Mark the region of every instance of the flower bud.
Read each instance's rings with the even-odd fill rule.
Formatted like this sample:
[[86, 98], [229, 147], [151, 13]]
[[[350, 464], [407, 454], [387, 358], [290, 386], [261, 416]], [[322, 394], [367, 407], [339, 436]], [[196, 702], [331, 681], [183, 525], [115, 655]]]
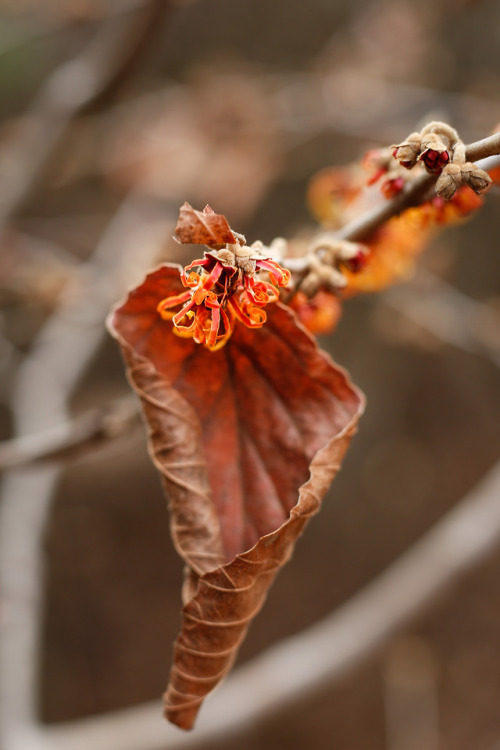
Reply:
[[313, 297], [318, 291], [320, 287], [321, 283], [319, 276], [315, 271], [310, 271], [307, 275], [302, 282], [301, 287], [302, 292], [309, 298]]
[[428, 172], [433, 173], [440, 173], [442, 169], [450, 160], [450, 155], [445, 144], [438, 134], [433, 133], [425, 135], [422, 139], [419, 160], [423, 162]]
[[439, 173], [442, 169], [449, 161], [449, 154], [447, 150], [441, 151], [429, 148], [422, 152], [419, 158], [425, 165], [428, 172], [433, 173]]
[[480, 194], [489, 189], [492, 180], [488, 173], [476, 166], [475, 164], [468, 162], [462, 166], [462, 178], [464, 183], [469, 185], [475, 193]]
[[347, 280], [338, 269], [328, 266], [322, 266], [319, 274], [322, 287], [332, 291], [337, 292], [342, 289], [347, 285]]
[[382, 183], [381, 187], [381, 191], [385, 198], [389, 199], [393, 197], [399, 193], [403, 189], [405, 182], [402, 176], [396, 176], [398, 177], [388, 178]]
[[369, 250], [367, 247], [358, 243], [354, 243], [343, 240], [339, 248], [337, 266], [341, 272], [343, 266], [353, 273], [357, 273], [363, 269], [366, 263]]
[[342, 265], [345, 265], [348, 270], [354, 273], [359, 273], [365, 266], [368, 260], [368, 256], [367, 249], [360, 249], [354, 256], [344, 261]]
[[446, 200], [450, 200], [462, 183], [462, 173], [461, 166], [457, 164], [452, 163], [445, 166], [435, 185], [436, 194], [440, 197]]
[[398, 161], [400, 165], [410, 170], [415, 164], [419, 156], [421, 145], [421, 136], [418, 132], [414, 132], [407, 137], [406, 141], [393, 147], [393, 157]]

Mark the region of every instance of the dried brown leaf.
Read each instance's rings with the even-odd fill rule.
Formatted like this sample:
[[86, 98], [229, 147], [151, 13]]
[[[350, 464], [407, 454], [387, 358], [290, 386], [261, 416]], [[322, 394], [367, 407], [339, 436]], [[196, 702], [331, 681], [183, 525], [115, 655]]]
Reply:
[[185, 202], [181, 207], [178, 221], [175, 230], [175, 236], [178, 241], [182, 243], [186, 243], [206, 245], [213, 248], [218, 248], [228, 243], [236, 243], [236, 237], [232, 231], [224, 215], [217, 214], [207, 205], [203, 211], [196, 211], [189, 203]]
[[151, 457], [161, 474], [170, 505], [171, 529], [175, 546], [186, 563], [182, 629], [175, 646], [174, 664], [165, 698], [165, 714], [170, 721], [185, 729], [192, 727], [204, 696], [221, 680], [231, 666], [251, 620], [261, 608], [278, 569], [290, 558], [295, 542], [310, 517], [319, 510], [322, 499], [340, 465], [363, 407], [363, 398], [344, 374], [316, 345], [287, 308], [278, 304], [269, 307], [268, 321], [262, 329], [252, 330], [238, 324], [229, 343], [216, 353], [173, 334], [171, 323], [161, 320], [155, 309], [160, 300], [181, 290], [178, 267], [166, 264], [152, 273], [110, 317], [110, 330], [120, 343], [127, 363], [130, 382], [140, 396], [149, 428]]

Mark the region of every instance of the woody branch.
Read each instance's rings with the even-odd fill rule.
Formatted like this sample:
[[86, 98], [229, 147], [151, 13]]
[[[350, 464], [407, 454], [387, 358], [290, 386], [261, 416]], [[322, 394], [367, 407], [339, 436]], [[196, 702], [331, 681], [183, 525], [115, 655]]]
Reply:
[[[407, 182], [402, 191], [390, 199], [383, 201], [373, 209], [356, 218], [339, 229], [328, 234], [322, 233], [323, 239], [329, 235], [333, 241], [344, 240], [354, 242], [361, 242], [366, 239], [391, 218], [400, 214], [408, 208], [419, 205], [431, 197], [433, 188], [439, 175], [424, 173]], [[465, 149], [466, 160], [475, 162], [491, 157], [500, 155], [500, 132], [470, 144]], [[306, 273], [309, 267], [309, 258], [307, 256], [296, 258], [285, 258], [284, 263], [298, 279]]]

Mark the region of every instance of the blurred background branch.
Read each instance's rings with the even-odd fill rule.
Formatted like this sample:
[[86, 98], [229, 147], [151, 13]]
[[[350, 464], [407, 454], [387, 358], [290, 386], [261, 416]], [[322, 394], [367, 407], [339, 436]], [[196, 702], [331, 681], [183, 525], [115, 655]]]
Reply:
[[28, 435], [0, 443], [0, 471], [28, 463], [66, 459], [80, 455], [82, 451], [100, 447], [103, 442], [123, 437], [138, 423], [139, 411], [135, 398], [122, 398], [100, 410], [92, 409], [68, 422], [38, 433]]
[[500, 542], [500, 462], [476, 488], [471, 492], [442, 520], [388, 569], [355, 597], [315, 625], [258, 656], [235, 672], [207, 702], [194, 733], [182, 735], [175, 729], [162, 723], [156, 704], [136, 708], [107, 717], [78, 721], [53, 729], [39, 729], [39, 739], [30, 746], [33, 750], [82, 750], [90, 745], [95, 750], [151, 750], [186, 748], [199, 750], [226, 741], [236, 742], [271, 716], [277, 717], [338, 680], [381, 647], [398, 630], [404, 627], [446, 589], [455, 584], [462, 575], [483, 561]]
[[93, 38], [81, 54], [64, 63], [54, 71], [43, 85], [28, 110], [23, 117], [23, 121], [13, 140], [0, 151], [0, 173], [3, 177], [0, 188], [0, 227], [22, 206], [24, 200], [35, 187], [43, 169], [47, 167], [49, 159], [72, 121], [78, 115], [93, 111], [109, 103], [135, 69], [150, 46], [172, 4], [172, 0], [151, 0], [126, 4], [118, 8], [102, 21]]
[[[178, 629], [180, 566], [168, 542], [163, 499], [147, 459], [115, 349], [106, 343], [103, 322], [109, 306], [155, 261], [185, 259], [170, 238], [178, 206], [187, 199], [200, 209], [208, 202], [251, 239], [309, 238], [314, 228], [304, 202], [308, 179], [320, 168], [355, 160], [366, 149], [396, 142], [429, 118], [450, 119], [468, 143], [484, 137], [499, 120], [498, 6], [488, 2], [404, 4], [395, 0], [362, 0], [359, 4], [207, 0], [202, 3], [5, 0], [0, 16], [0, 222], [3, 228], [0, 252], [0, 372], [0, 465], [5, 472], [0, 511], [0, 737], [4, 750], [136, 750], [190, 747], [249, 750], [266, 747], [413, 750], [405, 725], [427, 750], [492, 750], [500, 737], [498, 673], [498, 468], [500, 432], [498, 312], [500, 265], [496, 251], [497, 211], [492, 194], [480, 217], [435, 241], [413, 281], [378, 296], [350, 300], [334, 337], [322, 341], [367, 392], [370, 405], [357, 440], [319, 523], [312, 524], [251, 632], [239, 669], [207, 704], [195, 733], [184, 738], [162, 721], [159, 698], [169, 666], [169, 644]], [[384, 646], [397, 632], [405, 634], [386, 652]]]
[[[42, 601], [44, 566], [43, 537], [54, 494], [61, 471], [60, 465], [56, 461], [48, 465], [8, 471], [4, 477], [0, 508], [0, 588], [2, 595], [0, 698], [0, 730], [6, 750], [31, 747], [29, 737], [36, 723], [37, 709], [36, 703], [39, 630], [43, 617]], [[14, 397], [14, 415], [20, 436], [36, 432], [40, 425], [60, 424], [68, 420], [68, 402], [106, 334], [104, 320], [109, 308], [138, 271], [135, 238], [142, 224], [151, 220], [150, 207], [135, 196], [129, 196], [113, 218], [82, 272], [87, 278], [77, 298], [61, 305], [47, 321], [33, 343], [30, 354], [19, 369]], [[149, 252], [142, 252], [141, 263], [145, 272], [157, 255], [158, 247], [151, 247]]]

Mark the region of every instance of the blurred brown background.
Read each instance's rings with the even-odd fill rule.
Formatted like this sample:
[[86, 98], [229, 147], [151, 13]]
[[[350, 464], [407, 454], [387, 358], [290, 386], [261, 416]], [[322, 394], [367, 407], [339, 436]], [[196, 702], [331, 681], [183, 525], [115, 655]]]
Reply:
[[[12, 395], [19, 386], [18, 372], [45, 324], [62, 304], [81, 294], [93, 253], [114, 220], [129, 210], [138, 218], [123, 238], [132, 244], [125, 270], [116, 245], [117, 299], [144, 272], [143, 263], [184, 257], [170, 237], [179, 205], [186, 199], [199, 209], [208, 203], [251, 241], [295, 236], [315, 226], [304, 201], [309, 178], [320, 168], [357, 159], [367, 148], [397, 142], [428, 118], [447, 119], [467, 142], [486, 136], [500, 120], [500, 6], [496, 1], [296, 0], [193, 0], [189, 2], [98, 2], [94, 0], [3, 0], [0, 6], [0, 181], [1, 217], [6, 223], [0, 254], [1, 437], [13, 435]], [[287, 567], [281, 573], [241, 652], [240, 662], [323, 617], [382, 571], [453, 506], [499, 458], [500, 446], [499, 310], [498, 195], [492, 191], [480, 216], [438, 237], [421, 262], [426, 272], [480, 303], [485, 317], [467, 334], [472, 352], [443, 340], [408, 318], [404, 291], [349, 300], [336, 333], [320, 342], [367, 393], [368, 407], [339, 478]], [[166, 683], [172, 643], [178, 630], [182, 566], [169, 541], [167, 516], [158, 478], [147, 456], [144, 431], [134, 423], [125, 435], [66, 461], [43, 535], [45, 575], [39, 661], [38, 712], [44, 722], [54, 723], [158, 699]], [[498, 750], [500, 746], [500, 553], [496, 553], [443, 595], [390, 645], [333, 686], [238, 740], [238, 750], [258, 748], [370, 750]], [[117, 346], [105, 336], [96, 347], [69, 405], [73, 416], [129, 393]], [[408, 294], [426, 295], [428, 291], [410, 280]], [[33, 401], [44, 402], [44, 382], [41, 378]], [[73, 320], [78, 350], [79, 319]], [[27, 178], [16, 195], [18, 176]]]

